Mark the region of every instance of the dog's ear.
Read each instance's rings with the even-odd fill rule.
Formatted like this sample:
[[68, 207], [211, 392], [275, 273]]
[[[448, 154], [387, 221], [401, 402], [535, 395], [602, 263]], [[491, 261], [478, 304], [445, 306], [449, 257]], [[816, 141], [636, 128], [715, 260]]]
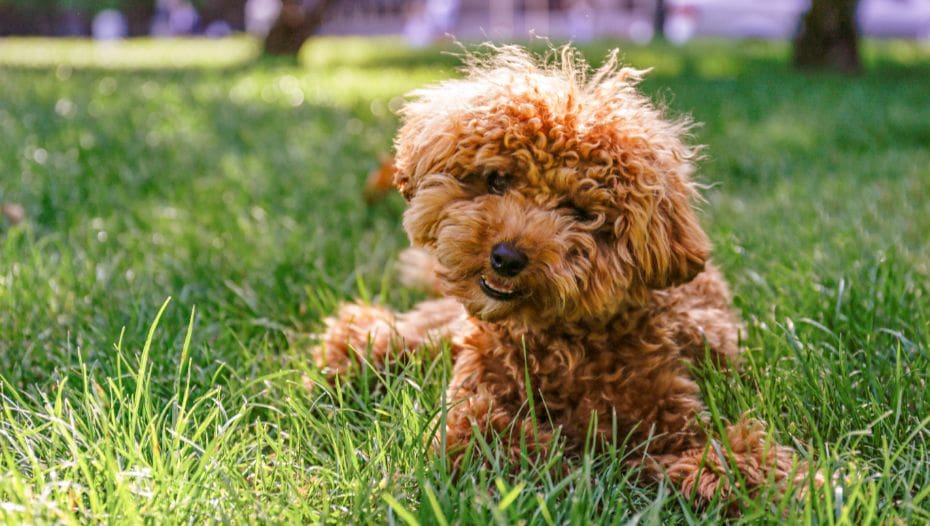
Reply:
[[710, 253], [710, 243], [699, 222], [691, 201], [696, 194], [687, 179], [676, 173], [665, 177], [665, 184], [653, 185], [641, 192], [633, 191], [627, 193], [621, 204], [624, 210], [623, 217], [618, 222], [618, 237], [621, 244], [621, 258], [628, 260], [637, 268], [644, 284], [650, 288], [659, 289], [687, 283], [703, 270]]
[[610, 160], [609, 167], [616, 172], [615, 187], [619, 215], [614, 225], [614, 230], [620, 262], [631, 267], [643, 285], [656, 290], [688, 282], [703, 270], [710, 251], [710, 244], [699, 223], [691, 202], [698, 195], [692, 182], [693, 162], [698, 159], [700, 149], [683, 142], [692, 126], [688, 118], [669, 119], [648, 98], [637, 92], [636, 86], [645, 72], [629, 68], [619, 68], [615, 52], [587, 83], [587, 102], [594, 108], [588, 119], [599, 124], [589, 129], [584, 142], [609, 145], [600, 157]]
[[419, 180], [434, 169], [437, 161], [448, 155], [448, 140], [444, 138], [442, 131], [437, 130], [434, 135], [429, 134], [425, 127], [425, 119], [419, 117], [415, 112], [408, 108], [405, 114], [405, 122], [399, 131], [395, 139], [394, 184], [403, 197], [409, 202], [416, 193]]
[[[401, 156], [402, 164], [398, 166], [398, 158], [395, 157], [394, 171], [393, 176], [393, 183], [397, 190], [404, 198], [408, 202], [412, 199], [414, 192], [414, 187], [411, 183], [413, 174], [409, 165], [409, 161]], [[398, 136], [397, 141], [400, 142], [400, 136]], [[398, 167], [403, 165], [403, 168]]]
[[423, 139], [423, 129], [426, 123], [426, 118], [424, 104], [421, 100], [408, 101], [401, 111], [402, 124], [394, 140], [395, 153], [394, 162], [394, 174], [393, 181], [394, 185], [406, 201], [410, 202], [415, 192], [415, 182], [419, 153], [422, 148], [420, 143]]
[[449, 164], [454, 162], [452, 156], [456, 146], [455, 118], [451, 104], [444, 99], [447, 95], [439, 86], [416, 90], [409, 95], [413, 97], [401, 110], [402, 125], [395, 138], [394, 185], [408, 202], [413, 198], [421, 181], [426, 175], [447, 169]]

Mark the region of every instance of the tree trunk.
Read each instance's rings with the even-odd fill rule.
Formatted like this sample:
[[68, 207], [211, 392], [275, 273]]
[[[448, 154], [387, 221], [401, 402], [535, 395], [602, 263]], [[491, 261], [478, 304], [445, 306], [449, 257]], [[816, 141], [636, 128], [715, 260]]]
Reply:
[[245, 8], [246, 0], [205, 0], [202, 5], [201, 15], [202, 23], [204, 27], [215, 21], [221, 21], [227, 23], [233, 31], [245, 31]]
[[664, 28], [666, 20], [667, 10], [666, 4], [664, 0], [656, 0], [654, 18], [654, 37], [658, 39], [664, 39]]
[[305, 6], [304, 0], [283, 0], [281, 10], [265, 39], [264, 48], [266, 53], [276, 55], [297, 55], [304, 42], [318, 30], [329, 7], [334, 4], [336, 0], [317, 0], [309, 7]]
[[155, 13], [155, 0], [134, 0], [120, 3], [122, 12], [126, 18], [127, 26], [127, 33], [129, 37], [136, 37], [148, 35], [150, 32], [151, 21]]
[[856, 13], [857, 0], [813, 0], [811, 8], [803, 18], [801, 28], [795, 40], [793, 60], [795, 67], [805, 69], [830, 69], [848, 73], [856, 73], [862, 68], [858, 50], [858, 37], [855, 17]]

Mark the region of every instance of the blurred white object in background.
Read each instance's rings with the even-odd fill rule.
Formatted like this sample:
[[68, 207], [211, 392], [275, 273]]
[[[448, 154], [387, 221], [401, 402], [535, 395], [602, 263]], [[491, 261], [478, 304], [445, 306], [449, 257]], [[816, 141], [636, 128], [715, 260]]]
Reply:
[[188, 0], [156, 0], [155, 13], [151, 21], [150, 32], [152, 36], [167, 37], [190, 34], [194, 32], [199, 18], [197, 11]]
[[789, 38], [795, 34], [801, 17], [809, 8], [810, 0], [668, 0], [668, 12], [665, 24], [665, 32], [673, 43], [682, 44], [698, 35], [711, 35], [732, 37]]
[[488, 34], [482, 36], [489, 37], [493, 39], [512, 39], [515, 33], [514, 18], [515, 0], [497, 0], [489, 2], [489, 10], [488, 10], [490, 30]]
[[523, 22], [524, 30], [528, 36], [539, 36], [548, 37], [551, 35], [550, 22], [550, 13], [548, 0], [523, 0]]
[[420, 47], [428, 45], [450, 33], [455, 26], [459, 9], [459, 0], [424, 0], [413, 5], [408, 13], [404, 26], [404, 34], [407, 41], [411, 46]]
[[168, 26], [172, 35], [178, 35], [191, 34], [195, 28], [199, 18], [196, 10], [190, 2], [186, 0], [167, 0], [168, 10]]
[[[627, 38], [642, 44], [649, 42], [655, 34], [657, 0], [336, 0], [336, 6], [321, 26], [321, 34], [403, 34], [412, 45], [427, 45], [449, 33], [466, 40], [501, 40], [526, 39], [532, 35], [581, 41], [593, 38]], [[680, 45], [700, 36], [716, 36], [732, 38], [792, 39], [800, 28], [801, 18], [811, 5], [811, 0], [665, 0], [664, 32], [669, 41]], [[930, 0], [859, 0], [858, 20], [864, 35], [930, 39]], [[265, 30], [273, 21], [280, 7], [280, 0], [248, 0], [247, 7], [247, 27], [261, 27]], [[262, 26], [256, 25], [256, 20], [268, 20]]]
[[91, 32], [96, 40], [120, 40], [126, 37], [127, 28], [125, 16], [115, 9], [105, 9], [96, 15], [92, 24], [91, 22]]
[[[732, 37], [789, 38], [796, 34], [802, 17], [810, 6], [810, 0], [668, 0], [668, 14], [666, 19], [665, 30], [670, 41], [681, 45], [697, 35], [712, 35]], [[857, 10], [857, 20], [861, 33], [865, 36], [930, 39], [930, 0], [860, 0]]]
[[277, 17], [281, 9], [281, 0], [247, 0], [245, 7], [245, 27], [247, 32], [258, 37], [262, 38], [267, 34]]
[[125, 38], [127, 34], [127, 22], [124, 15], [120, 12], [114, 9], [107, 9], [98, 13], [94, 18], [92, 24], [92, 34], [95, 40], [110, 41], [119, 40]]
[[459, 8], [459, 0], [426, 0], [425, 5], [425, 11], [428, 18], [435, 31], [441, 36], [452, 30], [455, 23]]
[[570, 34], [570, 38], [577, 42], [586, 42], [592, 40], [594, 36], [594, 8], [588, 0], [574, 0], [568, 9], [568, 17]]
[[639, 44], [646, 44], [651, 41], [654, 35], [654, 28], [651, 20], [641, 19], [636, 19], [631, 22], [628, 30], [630, 39]]
[[857, 18], [861, 31], [869, 36], [886, 37], [903, 37], [930, 40], [930, 0], [860, 0], [857, 13]]
[[664, 29], [666, 38], [674, 44], [681, 45], [689, 41], [696, 35], [698, 27], [698, 20], [697, 13], [689, 9], [682, 8], [672, 12], [671, 16], [667, 18]]
[[319, 30], [321, 34], [336, 35], [393, 34], [402, 33], [413, 45], [426, 45], [448, 33], [459, 39], [471, 41], [496, 40], [522, 40], [537, 37], [583, 41], [596, 38], [628, 38], [633, 24], [632, 32], [640, 42], [648, 42], [654, 35], [655, 0], [350, 0], [338, 0]]
[[425, 5], [418, 4], [412, 7], [405, 20], [403, 30], [404, 36], [408, 44], [414, 47], [425, 47], [432, 43], [432, 34], [428, 19], [425, 14]]
[[220, 38], [228, 36], [232, 34], [233, 30], [228, 22], [221, 20], [217, 20], [209, 23], [204, 30], [204, 35], [211, 38]]

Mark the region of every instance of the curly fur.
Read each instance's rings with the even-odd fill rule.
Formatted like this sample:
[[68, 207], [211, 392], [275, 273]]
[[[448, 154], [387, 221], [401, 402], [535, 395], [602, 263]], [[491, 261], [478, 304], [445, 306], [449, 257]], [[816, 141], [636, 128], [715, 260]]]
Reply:
[[[648, 447], [647, 473], [667, 477], [700, 501], [731, 494], [726, 469], [736, 469], [749, 487], [782, 486], [804, 475], [791, 450], [772, 443], [759, 423], [746, 420], [728, 427], [725, 438], [728, 463], [710, 445], [700, 392], [688, 366], [708, 351], [719, 365], [737, 358], [740, 321], [731, 309], [728, 288], [720, 272], [708, 262], [710, 245], [691, 204], [699, 196], [691, 178], [698, 151], [685, 142], [690, 125], [686, 119], [671, 120], [635, 89], [644, 72], [618, 66], [615, 54], [592, 74], [571, 49], [563, 48], [560, 59], [542, 65], [518, 47], [503, 47], [484, 60], [472, 59], [464, 77], [414, 91], [402, 113], [403, 123], [396, 140], [396, 185], [409, 203], [403, 222], [416, 251], [405, 254], [405, 279], [443, 294], [399, 316], [377, 306], [347, 305], [330, 321], [314, 359], [331, 374], [347, 374], [368, 344], [376, 366], [424, 347], [429, 340], [448, 339], [454, 352], [454, 375], [448, 388], [445, 453], [458, 461], [472, 442], [473, 428], [500, 433], [515, 457], [521, 450], [515, 431], [530, 434], [539, 453], [546, 452], [557, 434], [570, 452], [581, 449], [593, 426], [599, 444], [623, 438]], [[528, 256], [528, 266], [513, 278], [495, 274], [488, 261], [491, 248], [499, 242], [511, 242]], [[497, 290], [513, 291], [513, 300], [495, 299], [482, 291], [481, 279]], [[526, 378], [536, 401], [534, 416], [528, 413]]]

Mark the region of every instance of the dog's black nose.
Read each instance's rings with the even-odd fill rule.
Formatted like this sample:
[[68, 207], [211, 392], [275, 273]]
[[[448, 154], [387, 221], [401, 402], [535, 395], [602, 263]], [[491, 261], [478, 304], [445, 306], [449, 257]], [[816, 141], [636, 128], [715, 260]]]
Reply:
[[510, 243], [505, 242], [496, 244], [492, 249], [490, 259], [492, 268], [497, 273], [506, 277], [513, 277], [520, 273], [527, 265], [529, 260], [526, 254]]

